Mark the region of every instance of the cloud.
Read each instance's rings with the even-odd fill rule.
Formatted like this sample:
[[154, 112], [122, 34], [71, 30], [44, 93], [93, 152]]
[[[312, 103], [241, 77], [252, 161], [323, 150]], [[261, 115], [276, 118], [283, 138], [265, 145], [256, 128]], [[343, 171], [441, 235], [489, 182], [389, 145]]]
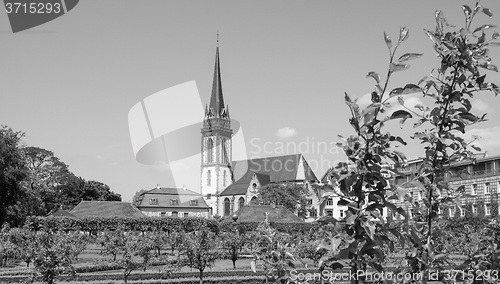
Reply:
[[289, 127], [284, 127], [277, 130], [276, 134], [280, 139], [284, 140], [292, 137], [296, 135], [297, 133], [298, 132], [294, 129]]
[[[492, 108], [491, 110], [490, 105], [483, 101], [478, 99], [476, 99], [471, 102], [472, 106], [472, 111], [474, 111], [484, 113], [490, 113], [492, 112]], [[481, 115], [480, 113], [476, 113], [476, 115]]]
[[500, 154], [500, 143], [497, 142], [500, 141], [500, 127], [497, 126], [495, 127], [480, 129], [471, 129], [467, 131], [465, 135], [461, 136], [468, 141], [472, 141], [475, 137], [477, 140], [471, 144], [480, 147], [482, 152], [487, 152], [491, 154]]

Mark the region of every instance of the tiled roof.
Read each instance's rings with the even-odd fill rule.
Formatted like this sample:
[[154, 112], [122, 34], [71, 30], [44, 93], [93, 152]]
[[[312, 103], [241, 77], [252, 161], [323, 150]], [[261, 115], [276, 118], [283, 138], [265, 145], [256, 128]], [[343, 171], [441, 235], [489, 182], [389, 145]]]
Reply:
[[51, 214], [50, 216], [57, 217], [75, 217], [75, 216], [66, 210], [62, 209], [58, 209], [58, 210]]
[[237, 222], [263, 222], [265, 219], [265, 212], [269, 213], [268, 217], [270, 222], [291, 223], [305, 222], [284, 206], [262, 205], [246, 205], [241, 208], [235, 213], [238, 217]]
[[[280, 182], [295, 181], [296, 182], [302, 154], [295, 154], [293, 155], [280, 156], [237, 161], [233, 161], [232, 168], [234, 172], [233, 176], [242, 176], [238, 180], [226, 188], [221, 194], [223, 196], [245, 194], [255, 172], [261, 185], [265, 185], [271, 182]], [[306, 159], [302, 159], [303, 163], [304, 173], [307, 180], [315, 181], [317, 179], [305, 160]]]
[[[178, 207], [201, 208], [209, 208], [205, 201], [202, 197], [201, 194], [187, 189], [177, 188], [155, 188], [141, 194], [142, 199], [139, 208], [148, 207], [173, 207], [178, 208]], [[192, 200], [196, 200], [196, 202], [192, 204]], [[154, 199], [154, 202], [151, 200]]]
[[81, 201], [77, 206], [70, 211], [70, 213], [77, 217], [89, 217], [93, 216], [106, 217], [143, 217], [144, 215], [134, 206], [130, 203], [117, 201]]

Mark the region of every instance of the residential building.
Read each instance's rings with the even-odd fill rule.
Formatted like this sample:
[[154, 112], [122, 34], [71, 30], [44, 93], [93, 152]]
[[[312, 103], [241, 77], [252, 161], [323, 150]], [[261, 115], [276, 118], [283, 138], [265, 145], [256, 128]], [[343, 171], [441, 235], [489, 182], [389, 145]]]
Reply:
[[180, 217], [207, 217], [211, 216], [210, 208], [200, 194], [185, 188], [163, 188], [159, 186], [143, 193], [139, 196], [139, 204], [137, 207], [145, 216], [156, 217], [163, 217], [167, 216]]

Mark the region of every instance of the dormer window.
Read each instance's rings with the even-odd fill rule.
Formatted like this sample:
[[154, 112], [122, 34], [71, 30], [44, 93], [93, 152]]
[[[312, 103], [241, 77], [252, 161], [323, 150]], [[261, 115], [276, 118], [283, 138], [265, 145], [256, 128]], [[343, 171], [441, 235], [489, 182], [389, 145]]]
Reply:
[[179, 204], [179, 200], [177, 199], [171, 199], [170, 204], [170, 205], [174, 206], [178, 206]]
[[156, 198], [151, 198], [150, 201], [150, 205], [158, 205], [158, 199]]
[[198, 200], [190, 200], [190, 206], [198, 206]]

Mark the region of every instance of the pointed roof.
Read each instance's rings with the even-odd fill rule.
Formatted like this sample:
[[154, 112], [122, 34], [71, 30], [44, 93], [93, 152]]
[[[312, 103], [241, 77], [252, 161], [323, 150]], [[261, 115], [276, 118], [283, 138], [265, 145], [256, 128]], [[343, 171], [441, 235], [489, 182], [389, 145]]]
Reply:
[[224, 108], [224, 102], [222, 90], [222, 86], [220, 70], [219, 53], [219, 48], [217, 45], [214, 73], [212, 91], [210, 102], [210, 110], [214, 111], [213, 115], [218, 116], [222, 113], [222, 111]]

